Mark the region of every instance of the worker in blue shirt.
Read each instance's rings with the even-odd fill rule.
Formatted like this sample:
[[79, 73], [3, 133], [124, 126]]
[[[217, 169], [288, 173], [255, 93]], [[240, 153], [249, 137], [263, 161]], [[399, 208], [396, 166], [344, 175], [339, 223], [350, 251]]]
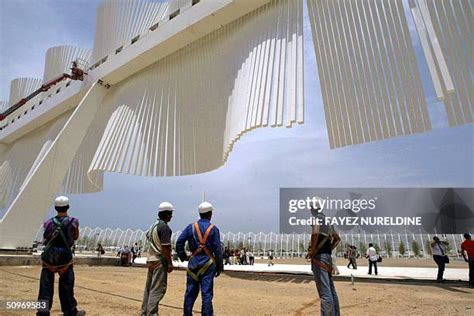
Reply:
[[[201, 288], [202, 308], [201, 312], [203, 316], [209, 316], [214, 315], [212, 303], [214, 277], [218, 277], [223, 270], [223, 263], [222, 252], [219, 229], [210, 222], [212, 216], [213, 208], [212, 204], [208, 202], [204, 202], [199, 205], [200, 219], [186, 227], [176, 242], [176, 251], [181, 261], [188, 260], [187, 279], [187, 284], [184, 302], [184, 316], [192, 315], [192, 309]], [[189, 258], [185, 251], [185, 245], [188, 241], [189, 248], [192, 253]]]

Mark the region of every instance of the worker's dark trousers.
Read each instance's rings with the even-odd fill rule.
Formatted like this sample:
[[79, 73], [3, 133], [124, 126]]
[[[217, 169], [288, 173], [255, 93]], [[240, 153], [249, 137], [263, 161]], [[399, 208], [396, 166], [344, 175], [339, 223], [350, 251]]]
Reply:
[[371, 275], [372, 273], [372, 265], [374, 268], [375, 275], [379, 274], [378, 273], [377, 268], [377, 261], [373, 261], [369, 259], [368, 262], [369, 260], [369, 270], [368, 274]]
[[470, 286], [474, 286], [474, 257], [469, 257], [469, 284]]
[[[76, 307], [77, 303], [74, 297], [74, 274], [73, 267], [71, 264], [68, 269], [59, 277], [59, 294], [61, 309], [65, 316], [75, 316], [78, 312]], [[41, 272], [38, 300], [44, 300], [48, 302], [48, 311], [38, 311], [37, 315], [50, 315], [49, 309], [50, 310], [53, 302], [54, 288], [54, 283], [55, 273], [44, 267]]]
[[201, 312], [202, 316], [210, 316], [214, 315], [212, 302], [213, 296], [213, 285], [215, 274], [216, 268], [215, 264], [212, 264], [205, 273], [205, 274], [200, 277], [200, 281], [195, 281], [188, 273], [187, 278], [187, 284], [185, 296], [184, 301], [184, 316], [192, 315], [192, 310], [200, 290], [201, 288], [202, 303], [202, 307]]
[[434, 255], [433, 254], [433, 258], [436, 263], [438, 267], [438, 271], [437, 278], [438, 281], [442, 281], [445, 268], [445, 260], [444, 256]]

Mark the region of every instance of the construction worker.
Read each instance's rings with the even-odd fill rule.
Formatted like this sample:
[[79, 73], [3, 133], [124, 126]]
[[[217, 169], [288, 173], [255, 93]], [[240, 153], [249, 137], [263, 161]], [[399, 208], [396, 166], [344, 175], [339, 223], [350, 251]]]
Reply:
[[311, 260], [312, 269], [317, 289], [320, 299], [321, 316], [336, 316], [340, 315], [340, 311], [338, 298], [332, 277], [333, 265], [331, 255], [333, 249], [335, 249], [340, 241], [340, 237], [335, 231], [332, 225], [326, 224], [325, 217], [318, 199], [311, 207], [312, 216], [318, 221], [312, 226], [311, 245], [310, 251], [308, 256]]
[[[198, 211], [201, 219], [187, 226], [179, 237], [176, 243], [176, 250], [181, 261], [188, 260], [187, 279], [187, 284], [184, 302], [184, 316], [192, 315], [193, 306], [201, 288], [202, 304], [202, 308], [201, 312], [203, 316], [210, 316], [214, 314], [212, 302], [214, 277], [218, 277], [223, 270], [223, 260], [219, 229], [214, 225], [210, 223], [213, 211], [212, 203], [204, 202], [199, 205]], [[184, 248], [187, 241], [192, 255], [188, 258]]]
[[73, 81], [74, 80], [78, 80], [83, 81], [84, 77], [84, 73], [85, 74], [83, 70], [79, 68], [77, 61], [73, 61], [72, 63], [71, 72]]
[[171, 240], [172, 232], [168, 224], [171, 220], [173, 214], [174, 208], [172, 204], [168, 202], [163, 202], [159, 205], [158, 212], [158, 219], [151, 227], [147, 233], [147, 239], [149, 243], [149, 248], [147, 260], [148, 271], [141, 311], [141, 315], [158, 315], [159, 303], [165, 295], [167, 288], [167, 274], [173, 272], [173, 266], [171, 256]]
[[64, 196], [60, 196], [55, 199], [54, 206], [58, 214], [44, 223], [43, 243], [45, 246], [41, 255], [42, 265], [38, 298], [38, 301], [48, 301], [47, 309], [38, 310], [37, 315], [50, 315], [50, 310], [53, 303], [54, 283], [55, 273], [59, 273], [59, 297], [62, 311], [65, 316], [85, 315], [85, 311], [78, 311], [76, 299], [74, 297], [74, 282], [75, 278], [73, 268], [73, 256], [71, 248], [79, 236], [79, 220], [68, 215], [69, 203], [69, 199]]

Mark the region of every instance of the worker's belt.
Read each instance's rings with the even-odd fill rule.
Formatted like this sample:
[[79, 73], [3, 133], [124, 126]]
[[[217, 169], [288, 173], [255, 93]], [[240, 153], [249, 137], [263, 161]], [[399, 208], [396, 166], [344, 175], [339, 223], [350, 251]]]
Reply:
[[317, 259], [313, 258], [312, 261], [321, 268], [326, 271], [330, 274], [332, 274], [333, 270], [332, 266], [330, 266], [327, 264]]
[[58, 272], [60, 276], [61, 275], [65, 272], [66, 272], [69, 267], [69, 266], [73, 265], [73, 261], [70, 261], [69, 263], [61, 265], [51, 265], [45, 262], [43, 262], [43, 267], [47, 268], [49, 270], [54, 273]]
[[168, 262], [165, 257], [166, 256], [160, 255], [159, 254], [159, 259], [161, 260], [154, 261], [147, 263], [147, 265], [149, 272], [154, 272], [155, 269], [162, 267], [160, 266], [166, 267], [168, 266]]
[[212, 224], [207, 228], [203, 237], [199, 227], [198, 222], [195, 222], [193, 227], [197, 234], [198, 238], [199, 244], [198, 248], [194, 251], [189, 260], [195, 256], [203, 252], [210, 258], [197, 272], [193, 271], [188, 268], [187, 272], [195, 281], [199, 281], [200, 278], [215, 261], [214, 257], [206, 246], [206, 242], [212, 229], [215, 226]]

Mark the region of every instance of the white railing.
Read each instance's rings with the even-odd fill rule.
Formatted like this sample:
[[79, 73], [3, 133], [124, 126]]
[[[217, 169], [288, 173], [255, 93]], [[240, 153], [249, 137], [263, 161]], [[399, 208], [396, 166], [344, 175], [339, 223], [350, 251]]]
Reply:
[[[343, 256], [347, 245], [355, 245], [363, 255], [369, 243], [373, 243], [382, 255], [388, 257], [426, 257], [431, 255], [429, 244], [435, 234], [415, 233], [407, 231], [399, 232], [390, 231], [371, 233], [364, 232], [356, 233], [340, 233], [342, 241], [337, 249], [337, 256]], [[270, 250], [278, 257], [290, 258], [304, 257], [311, 239], [310, 234], [295, 234], [265, 233], [239, 232], [235, 233], [229, 232], [221, 233], [221, 241], [224, 247], [231, 249], [238, 249], [245, 248], [250, 249], [258, 256], [266, 255]], [[76, 244], [80, 250], [94, 250], [99, 242], [104, 248], [114, 250], [126, 245], [131, 246], [137, 242], [145, 251], [147, 250], [146, 231], [127, 229], [95, 228], [85, 227], [80, 229], [80, 237]], [[449, 241], [448, 252], [451, 256], [460, 257], [460, 245], [464, 239], [462, 234], [437, 234], [441, 240]], [[174, 245], [182, 231], [172, 233], [172, 244]], [[43, 228], [39, 229], [35, 240], [41, 241], [43, 232]]]

